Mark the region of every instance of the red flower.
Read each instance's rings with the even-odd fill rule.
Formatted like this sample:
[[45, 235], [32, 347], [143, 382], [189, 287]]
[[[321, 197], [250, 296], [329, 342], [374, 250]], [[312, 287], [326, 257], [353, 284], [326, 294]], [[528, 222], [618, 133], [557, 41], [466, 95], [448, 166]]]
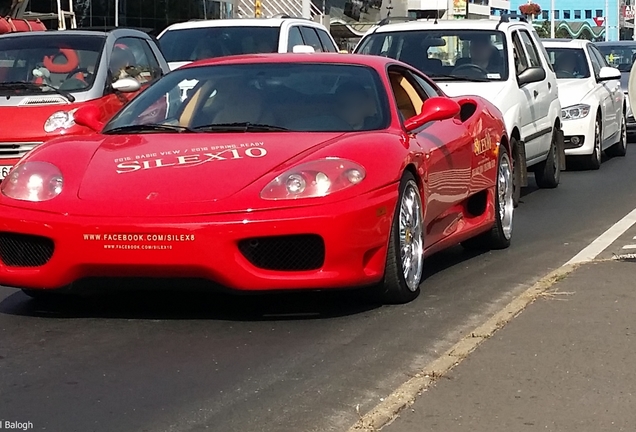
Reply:
[[541, 12], [541, 8], [539, 4], [533, 3], [529, 3], [519, 6], [519, 8], [520, 12], [524, 15], [529, 16], [531, 15], [536, 16], [540, 14]]

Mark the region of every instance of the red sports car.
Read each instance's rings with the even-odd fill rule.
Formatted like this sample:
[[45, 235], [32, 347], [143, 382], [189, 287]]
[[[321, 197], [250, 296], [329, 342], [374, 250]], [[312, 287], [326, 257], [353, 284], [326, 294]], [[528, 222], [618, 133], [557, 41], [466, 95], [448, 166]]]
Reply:
[[[97, 135], [54, 140], [35, 149], [10, 172], [0, 189], [0, 284], [22, 288], [31, 296], [67, 291], [82, 279], [96, 277], [199, 277], [236, 290], [322, 289], [370, 286], [388, 303], [408, 302], [418, 296], [425, 256], [460, 242], [469, 247], [504, 248], [510, 244], [513, 216], [512, 165], [506, 132], [498, 109], [480, 97], [448, 98], [425, 76], [403, 63], [381, 57], [313, 53], [239, 56], [199, 62], [169, 73], [128, 104], [105, 126], [99, 122], [97, 109], [83, 106], [74, 114], [77, 123], [102, 131]], [[180, 98], [180, 83], [194, 83], [192, 91]]]

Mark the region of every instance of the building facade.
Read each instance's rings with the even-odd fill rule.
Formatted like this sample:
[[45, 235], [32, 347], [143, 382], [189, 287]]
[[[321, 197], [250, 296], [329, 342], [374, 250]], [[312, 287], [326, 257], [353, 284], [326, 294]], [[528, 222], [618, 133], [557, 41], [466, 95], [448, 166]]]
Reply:
[[[627, 24], [623, 18], [625, 3], [619, 0], [608, 0], [606, 9], [606, 0], [554, 0], [554, 11], [551, 10], [551, 0], [534, 0], [542, 9], [540, 16], [534, 18], [534, 22], [551, 21], [552, 14], [561, 34], [567, 32], [570, 37], [576, 38], [581, 37], [604, 40], [607, 33], [607, 40], [613, 41], [618, 40], [622, 29], [627, 28]], [[520, 5], [527, 4], [528, 0], [512, 0], [511, 6], [514, 11], [519, 12]]]
[[[170, 24], [195, 19], [207, 19], [230, 18], [235, 15], [235, 0], [119, 0], [119, 26], [123, 26], [143, 29], [154, 35]], [[78, 27], [85, 27], [109, 29], [115, 26], [115, 0], [73, 0], [73, 8], [76, 15]], [[57, 0], [30, 0], [28, 10], [36, 12], [57, 12]], [[11, 0], [0, 0], [0, 13], [6, 14], [10, 8]], [[63, 8], [68, 10], [68, 0], [62, 0]]]

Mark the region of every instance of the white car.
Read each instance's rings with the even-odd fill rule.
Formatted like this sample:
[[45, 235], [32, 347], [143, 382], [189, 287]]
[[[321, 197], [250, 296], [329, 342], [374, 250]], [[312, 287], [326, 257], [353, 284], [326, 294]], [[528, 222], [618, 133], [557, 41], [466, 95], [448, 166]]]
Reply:
[[557, 76], [559, 95], [562, 107], [563, 130], [565, 137], [565, 154], [569, 157], [577, 157], [588, 169], [599, 169], [603, 150], [610, 156], [624, 156], [627, 150], [626, 105], [624, 93], [620, 83], [621, 75], [620, 70], [607, 65], [605, 58], [591, 42], [586, 40], [544, 40], [543, 42]]
[[559, 185], [561, 169], [565, 169], [565, 161], [561, 117], [561, 107], [558, 96], [556, 75], [534, 28], [524, 20], [513, 19], [513, 16], [503, 15], [500, 20], [417, 20], [405, 22], [381, 24], [371, 29], [362, 39], [353, 52], [363, 54], [379, 55], [394, 58], [410, 64], [432, 78], [449, 96], [478, 95], [490, 100], [502, 112], [513, 151], [515, 166], [515, 204], [520, 199], [520, 186], [527, 186], [527, 171], [534, 171], [537, 185], [543, 188], [555, 188]]
[[158, 37], [159, 44], [171, 70], [175, 69], [196, 60], [232, 55], [262, 53], [280, 53], [293, 52], [295, 47], [311, 46], [315, 52], [339, 52], [337, 45], [324, 25], [307, 19], [283, 17], [284, 18], [257, 18], [197, 20], [174, 24], [166, 28]]

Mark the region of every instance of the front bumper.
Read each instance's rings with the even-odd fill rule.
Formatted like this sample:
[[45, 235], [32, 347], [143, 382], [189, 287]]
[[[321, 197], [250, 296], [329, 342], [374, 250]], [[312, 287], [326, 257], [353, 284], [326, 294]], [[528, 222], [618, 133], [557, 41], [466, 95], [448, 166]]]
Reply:
[[[204, 278], [228, 288], [239, 290], [317, 289], [368, 285], [379, 282], [383, 276], [389, 233], [398, 194], [397, 183], [343, 202], [318, 206], [247, 213], [175, 218], [149, 219], [77, 217], [51, 214], [6, 207], [0, 208], [0, 284], [19, 288], [42, 289], [60, 288], [89, 277], [127, 277]], [[315, 250], [324, 243], [324, 253]], [[305, 260], [298, 257], [304, 253], [309, 257]], [[294, 236], [291, 246], [285, 241]], [[266, 249], [257, 250], [265, 243]]]
[[[575, 120], [567, 120], [563, 121], [562, 126], [565, 138], [565, 152], [566, 156], [585, 155], [591, 155], [594, 150], [594, 118], [591, 114], [584, 118]], [[579, 140], [579, 144], [575, 144], [575, 136]]]

